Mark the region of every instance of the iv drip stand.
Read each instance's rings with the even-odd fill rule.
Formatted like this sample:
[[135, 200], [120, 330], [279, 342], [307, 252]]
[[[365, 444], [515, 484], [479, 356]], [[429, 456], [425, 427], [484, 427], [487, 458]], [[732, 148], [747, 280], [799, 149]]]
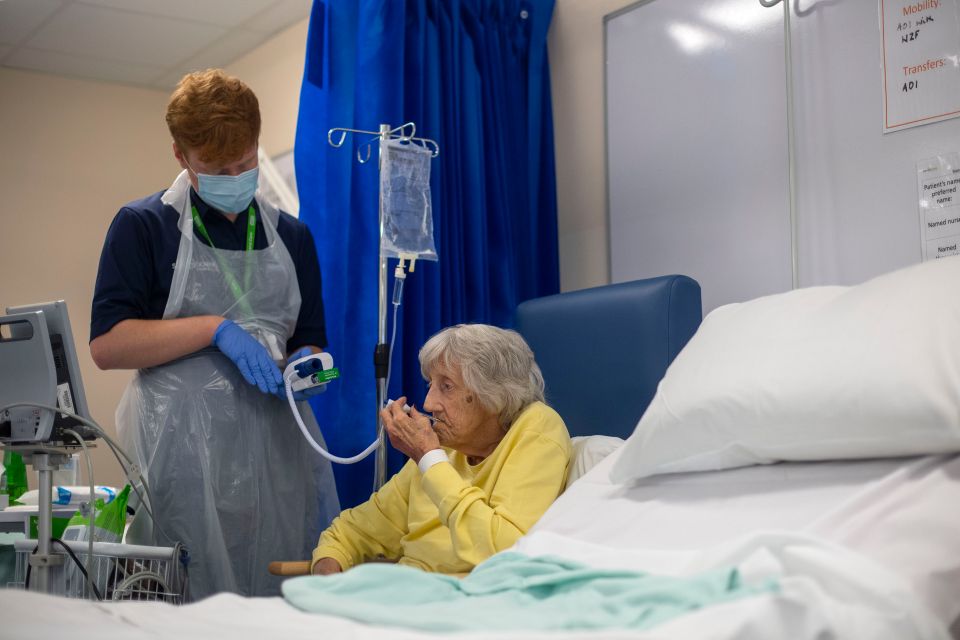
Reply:
[[[382, 189], [378, 189], [379, 237], [381, 241], [379, 252], [378, 315], [378, 339], [374, 354], [374, 364], [376, 383], [376, 420], [379, 445], [375, 453], [375, 466], [374, 491], [385, 485], [387, 470], [387, 456], [386, 435], [380, 411], [387, 399], [387, 373], [389, 366], [389, 346], [387, 342], [387, 295], [388, 261], [382, 249], [382, 240], [384, 233], [384, 206]], [[390, 125], [380, 124], [379, 135], [382, 142], [390, 139]], [[382, 171], [383, 153], [378, 151], [378, 172]]]
[[[387, 295], [388, 259], [383, 252], [384, 220], [384, 207], [383, 192], [381, 187], [378, 198], [379, 230], [380, 245], [379, 249], [378, 286], [378, 339], [374, 351], [374, 368], [376, 383], [376, 404], [375, 413], [377, 429], [378, 446], [376, 450], [374, 486], [375, 492], [385, 484], [387, 472], [387, 456], [386, 435], [379, 409], [387, 402], [387, 376], [390, 354], [390, 346], [387, 341]], [[369, 161], [371, 153], [370, 148], [373, 142], [379, 143], [394, 139], [406, 142], [414, 142], [431, 149], [435, 158], [439, 152], [439, 145], [431, 139], [414, 137], [416, 129], [412, 121], [392, 129], [389, 124], [380, 124], [378, 132], [345, 128], [333, 128], [328, 131], [328, 141], [331, 146], [339, 148], [344, 142], [347, 133], [357, 133], [375, 136], [359, 146], [357, 150], [357, 159], [362, 164]], [[378, 172], [382, 170], [382, 151], [378, 151]], [[340, 134], [339, 140], [335, 141], [333, 137], [336, 132]], [[360, 154], [365, 147], [366, 155]], [[409, 134], [404, 133], [409, 127]]]

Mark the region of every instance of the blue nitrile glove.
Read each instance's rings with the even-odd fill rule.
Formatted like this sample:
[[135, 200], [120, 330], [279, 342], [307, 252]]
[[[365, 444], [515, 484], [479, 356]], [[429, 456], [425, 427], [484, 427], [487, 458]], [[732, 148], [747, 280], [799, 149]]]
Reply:
[[282, 376], [280, 370], [270, 356], [266, 348], [242, 328], [227, 318], [217, 328], [213, 337], [212, 343], [234, 362], [244, 378], [249, 383], [256, 386], [264, 393], [276, 393], [278, 388], [282, 388]]
[[[296, 402], [304, 401], [313, 396], [323, 392], [326, 388], [321, 385], [304, 390], [294, 392], [293, 397]], [[301, 358], [312, 354], [313, 350], [309, 347], [303, 347], [294, 353], [288, 358], [287, 365]], [[285, 401], [287, 400], [285, 387], [282, 382], [277, 392], [278, 396]]]

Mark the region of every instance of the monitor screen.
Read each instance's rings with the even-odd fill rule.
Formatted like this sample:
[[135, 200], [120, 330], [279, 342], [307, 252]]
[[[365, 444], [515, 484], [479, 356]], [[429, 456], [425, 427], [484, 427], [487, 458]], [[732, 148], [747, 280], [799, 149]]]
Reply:
[[[55, 394], [46, 397], [55, 397], [57, 406], [62, 409], [89, 419], [90, 415], [81, 376], [66, 304], [63, 300], [52, 302], [6, 308], [9, 315], [37, 312], [41, 312], [47, 331], [54, 375]], [[61, 430], [67, 428], [77, 430], [85, 439], [94, 437], [92, 431], [80, 422], [61, 413], [55, 413], [51, 429], [43, 429], [48, 435], [39, 439], [54, 440], [61, 440]], [[23, 398], [7, 398], [0, 391], [0, 405], [23, 401]], [[24, 363], [5, 362], [3, 366], [16, 366]], [[4, 437], [3, 428], [0, 424], [0, 438]]]

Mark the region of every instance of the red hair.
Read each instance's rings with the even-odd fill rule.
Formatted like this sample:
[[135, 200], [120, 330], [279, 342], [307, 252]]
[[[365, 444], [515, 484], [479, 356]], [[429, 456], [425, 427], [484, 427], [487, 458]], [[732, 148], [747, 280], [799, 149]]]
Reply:
[[228, 75], [218, 68], [188, 74], [181, 79], [171, 97], [166, 110], [166, 121], [174, 141], [181, 152], [196, 151], [201, 162], [228, 163], [236, 161], [258, 141], [261, 125], [258, 98], [246, 84], [237, 78]]

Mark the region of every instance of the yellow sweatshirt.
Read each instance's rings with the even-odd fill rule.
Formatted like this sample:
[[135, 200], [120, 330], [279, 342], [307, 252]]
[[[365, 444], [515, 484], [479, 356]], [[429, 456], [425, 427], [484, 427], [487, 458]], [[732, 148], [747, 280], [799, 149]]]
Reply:
[[464, 454], [446, 449], [450, 461], [435, 464], [422, 475], [415, 461], [411, 460], [365, 503], [342, 512], [322, 534], [313, 555], [313, 565], [325, 556], [335, 559], [344, 570], [380, 556], [429, 571], [462, 575], [495, 553], [509, 547], [532, 526], [559, 495], [564, 486], [572, 452], [570, 437], [560, 416], [544, 403], [534, 402], [521, 413], [492, 454], [476, 465], [470, 465]]

